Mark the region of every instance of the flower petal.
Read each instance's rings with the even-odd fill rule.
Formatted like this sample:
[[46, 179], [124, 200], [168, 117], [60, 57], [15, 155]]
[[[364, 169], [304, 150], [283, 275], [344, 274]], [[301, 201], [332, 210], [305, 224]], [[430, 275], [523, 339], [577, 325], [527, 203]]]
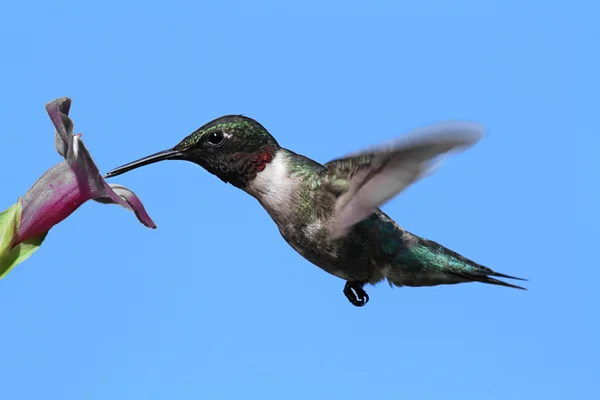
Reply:
[[68, 154], [68, 151], [71, 146], [74, 126], [72, 121], [68, 116], [71, 104], [71, 99], [67, 97], [62, 97], [47, 103], [45, 107], [55, 127], [55, 146], [58, 153], [62, 156], [66, 158]]
[[25, 241], [49, 230], [55, 225], [61, 222], [86, 201], [90, 199], [94, 190], [88, 185], [79, 183], [76, 175], [68, 162], [64, 161], [50, 169], [30, 188], [21, 201], [23, 209], [22, 216], [15, 244]]
[[116, 203], [127, 209], [133, 211], [141, 223], [150, 228], [156, 228], [155, 224], [149, 216], [138, 197], [130, 190], [120, 185], [109, 185], [101, 175], [84, 143], [79, 136], [74, 136], [73, 146], [77, 151], [77, 158], [73, 166], [75, 173], [80, 184], [86, 185], [92, 189], [92, 199], [104, 204]]
[[[134, 192], [121, 185], [115, 184], [109, 184], [109, 190], [113, 192], [127, 203], [127, 208], [133, 211], [141, 223], [150, 228], [156, 228], [156, 225], [147, 213], [142, 203]], [[116, 203], [112, 196], [110, 197], [102, 197], [94, 199], [97, 201], [105, 204]]]

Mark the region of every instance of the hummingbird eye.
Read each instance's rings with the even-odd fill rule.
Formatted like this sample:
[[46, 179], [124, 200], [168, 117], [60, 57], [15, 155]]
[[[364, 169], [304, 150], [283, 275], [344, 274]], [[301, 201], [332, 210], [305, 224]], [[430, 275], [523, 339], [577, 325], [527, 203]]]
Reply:
[[208, 143], [213, 146], [217, 146], [221, 145], [224, 141], [225, 138], [223, 132], [219, 131], [214, 131], [216, 132], [212, 132], [208, 138]]

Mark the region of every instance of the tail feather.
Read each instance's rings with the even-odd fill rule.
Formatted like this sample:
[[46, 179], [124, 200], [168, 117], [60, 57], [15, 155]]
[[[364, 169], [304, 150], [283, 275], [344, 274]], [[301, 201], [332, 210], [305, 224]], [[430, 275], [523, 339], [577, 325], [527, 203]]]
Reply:
[[496, 272], [493, 272], [492, 276], [504, 278], [517, 280], [524, 281], [528, 281], [528, 279], [512, 276]]
[[[460, 273], [462, 274], [457, 274], [464, 278], [474, 281], [489, 284], [507, 287], [523, 290], [527, 290], [526, 288], [516, 285], [511, 284], [497, 279], [492, 278], [489, 276], [479, 276], [479, 275]], [[495, 276], [507, 278], [511, 279], [515, 279], [523, 281], [527, 281], [527, 279], [522, 278], [518, 278], [494, 272], [492, 275]]]

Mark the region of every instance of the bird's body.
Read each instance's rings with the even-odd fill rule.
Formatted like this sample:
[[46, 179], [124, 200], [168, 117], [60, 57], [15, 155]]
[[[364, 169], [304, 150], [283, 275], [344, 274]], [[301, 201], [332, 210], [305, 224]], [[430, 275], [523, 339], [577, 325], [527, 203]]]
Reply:
[[164, 159], [180, 159], [192, 161], [256, 198], [272, 218], [286, 242], [307, 260], [329, 273], [347, 281], [344, 292], [352, 304], [359, 306], [366, 304], [368, 297], [362, 287], [366, 284], [375, 284], [384, 280], [395, 286], [431, 286], [474, 281], [522, 289], [492, 277], [520, 279], [493, 271], [433, 241], [422, 238], [405, 230], [379, 209], [380, 205], [429, 172], [431, 160], [442, 154], [474, 143], [479, 137], [478, 127], [469, 124], [441, 125], [426, 131], [427, 135], [412, 142], [399, 144], [350, 156], [322, 164], [284, 148], [256, 121], [243, 116], [225, 116], [204, 125], [170, 150], [158, 153], [111, 171], [106, 176], [113, 176], [137, 167]]
[[288, 244], [309, 261], [327, 272], [347, 281], [375, 284], [385, 279], [394, 286], [432, 286], [442, 284], [451, 284], [485, 279], [494, 272], [432, 241], [422, 238], [403, 229], [378, 208], [367, 219], [357, 222], [343, 238], [334, 238], [328, 233], [337, 198], [331, 191], [323, 190], [323, 185], [328, 179], [329, 169], [316, 161], [282, 148], [274, 155], [273, 160], [243, 189], [258, 200], [277, 225], [281, 234]]

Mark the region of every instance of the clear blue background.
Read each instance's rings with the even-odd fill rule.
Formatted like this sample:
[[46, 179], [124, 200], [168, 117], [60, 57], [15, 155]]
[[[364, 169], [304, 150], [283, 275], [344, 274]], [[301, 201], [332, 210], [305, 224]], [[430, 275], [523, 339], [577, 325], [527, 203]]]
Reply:
[[372, 301], [361, 310], [350, 305], [342, 293], [343, 282], [308, 263], [288, 247], [258, 202], [192, 164], [166, 161], [111, 180], [132, 188], [141, 198], [160, 229], [147, 230], [125, 209], [88, 202], [52, 231], [39, 252], [0, 281], [0, 398], [5, 399], [544, 399], [600, 399], [598, 306], [598, 174], [599, 4], [591, 0], [575, 2], [523, 1], [321, 2], [231, 1], [141, 2], [28, 1], [4, 3], [0, 16], [1, 63], [0, 208], [8, 207], [46, 170], [61, 160], [53, 148], [53, 128], [42, 106], [59, 95], [73, 97], [71, 116], [102, 171], [173, 145], [202, 124], [225, 113], [243, 113], [261, 121], [284, 146], [323, 162], [439, 120], [465, 117], [485, 124], [488, 134], [476, 147], [447, 161], [443, 168], [383, 207], [399, 224], [497, 270], [531, 279], [528, 292], [475, 284], [432, 288], [390, 289], [385, 283], [368, 289]]

